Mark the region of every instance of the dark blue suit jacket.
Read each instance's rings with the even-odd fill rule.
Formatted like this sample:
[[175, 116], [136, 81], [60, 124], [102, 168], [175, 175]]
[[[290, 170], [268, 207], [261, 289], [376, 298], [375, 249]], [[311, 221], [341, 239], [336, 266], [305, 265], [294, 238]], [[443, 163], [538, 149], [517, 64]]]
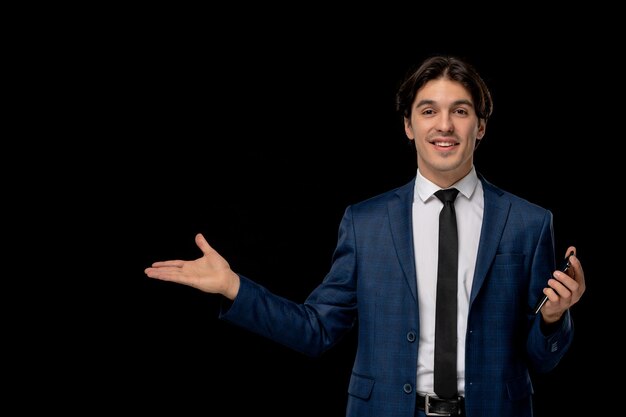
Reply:
[[[340, 225], [337, 245], [329, 273], [302, 305], [278, 296], [243, 276], [239, 293], [235, 300], [220, 312], [221, 318], [311, 356], [319, 355], [335, 344], [358, 322], [358, 345], [348, 390], [347, 417], [413, 417], [415, 413], [415, 382], [420, 328], [412, 231], [412, 203], [415, 184], [413, 180], [405, 185], [347, 208]], [[548, 337], [540, 330], [540, 315], [534, 316], [531, 311], [556, 266], [551, 212], [495, 187], [479, 175], [484, 189], [484, 215], [469, 308], [466, 341], [465, 394], [467, 417], [518, 417], [532, 415], [532, 386], [529, 369], [544, 373], [555, 367], [572, 343], [573, 329], [569, 311]]]

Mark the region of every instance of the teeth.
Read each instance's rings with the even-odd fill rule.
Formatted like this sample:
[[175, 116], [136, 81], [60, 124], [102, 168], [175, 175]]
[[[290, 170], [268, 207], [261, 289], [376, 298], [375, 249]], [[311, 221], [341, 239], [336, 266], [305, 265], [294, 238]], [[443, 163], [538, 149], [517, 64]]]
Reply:
[[435, 145], [443, 147], [449, 147], [454, 145], [453, 143], [445, 142], [435, 142]]

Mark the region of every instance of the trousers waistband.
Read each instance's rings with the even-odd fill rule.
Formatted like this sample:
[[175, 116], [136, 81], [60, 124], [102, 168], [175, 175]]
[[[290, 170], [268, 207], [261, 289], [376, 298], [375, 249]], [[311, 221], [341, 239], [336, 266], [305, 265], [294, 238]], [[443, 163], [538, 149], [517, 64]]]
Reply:
[[424, 411], [427, 416], [465, 416], [464, 407], [464, 398], [460, 396], [453, 399], [441, 399], [433, 395], [423, 395], [418, 393], [417, 396], [416, 405], [418, 409]]

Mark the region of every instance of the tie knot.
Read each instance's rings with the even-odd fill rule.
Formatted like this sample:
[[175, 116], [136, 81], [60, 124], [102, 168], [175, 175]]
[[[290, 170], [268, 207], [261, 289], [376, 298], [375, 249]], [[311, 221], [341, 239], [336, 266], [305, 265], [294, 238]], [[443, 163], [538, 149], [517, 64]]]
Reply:
[[454, 202], [459, 191], [458, 189], [454, 188], [450, 188], [448, 189], [442, 189], [435, 192], [436, 197], [440, 199], [444, 204], [447, 202]]

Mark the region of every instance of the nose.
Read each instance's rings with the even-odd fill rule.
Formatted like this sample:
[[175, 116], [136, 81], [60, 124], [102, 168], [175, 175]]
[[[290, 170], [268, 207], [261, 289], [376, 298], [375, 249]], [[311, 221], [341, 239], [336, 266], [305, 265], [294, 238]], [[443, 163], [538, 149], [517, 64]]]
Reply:
[[437, 130], [443, 132], [452, 132], [454, 129], [450, 113], [448, 112], [441, 112], [438, 119], [437, 124]]

